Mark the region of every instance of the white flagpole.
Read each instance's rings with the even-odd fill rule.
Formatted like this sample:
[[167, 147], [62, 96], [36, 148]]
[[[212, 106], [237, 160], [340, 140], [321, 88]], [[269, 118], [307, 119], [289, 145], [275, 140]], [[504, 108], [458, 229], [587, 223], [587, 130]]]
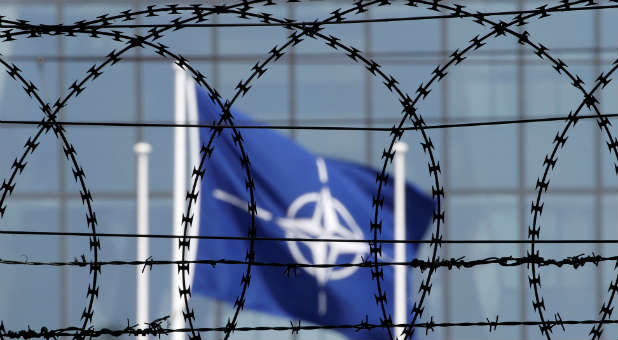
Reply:
[[[408, 145], [403, 142], [397, 142], [394, 146], [395, 153], [394, 158], [394, 236], [395, 240], [406, 240], [405, 194], [405, 154], [408, 149]], [[394, 324], [407, 324], [407, 315], [406, 311], [407, 303], [407, 294], [406, 267], [397, 265], [394, 268]], [[406, 262], [406, 243], [395, 243], [394, 248], [394, 262]], [[403, 327], [394, 327], [396, 339], [403, 339], [402, 333], [404, 329]]]
[[[186, 86], [186, 91], [188, 120], [190, 124], [199, 124], [196, 93], [195, 86], [196, 86], [191, 78], [187, 77]], [[189, 150], [190, 164], [197, 169], [199, 169], [201, 157], [200, 150], [201, 152], [199, 133], [199, 128], [191, 128], [189, 131]], [[193, 210], [194, 219], [188, 235], [195, 236], [199, 235], [200, 219], [200, 209], [201, 195], [198, 195], [197, 201], [194, 203]], [[189, 251], [188, 260], [195, 260], [197, 256], [198, 245], [193, 243], [192, 244]], [[193, 281], [193, 276], [195, 272], [194, 268], [195, 264], [190, 264], [190, 269], [188, 277], [191, 285]], [[201, 182], [199, 181], [197, 189], [198, 193], [201, 189]], [[193, 177], [191, 180], [191, 185], [193, 185]]]
[[[134, 145], [134, 151], [137, 156], [137, 233], [141, 235], [149, 234], [149, 192], [148, 155], [152, 149], [150, 144], [141, 142]], [[136, 275], [137, 297], [136, 305], [137, 311], [136, 315], [137, 321], [140, 327], [146, 327], [145, 323], [149, 322], [149, 269], [138, 265]], [[145, 237], [137, 238], [137, 261], [145, 261], [149, 255], [149, 239]], [[136, 339], [144, 340], [148, 337], [141, 335]]]
[[[181, 223], [184, 205], [186, 181], [186, 128], [182, 127], [174, 127], [174, 170], [173, 206], [172, 235], [182, 235]], [[177, 270], [177, 266], [171, 266], [171, 325], [172, 329], [184, 328], [185, 322], [182, 314], [183, 308], [183, 302], [178, 292], [181, 282], [181, 277]], [[186, 88], [185, 72], [180, 67], [173, 65], [175, 73], [174, 112], [175, 124], [186, 124], [186, 96], [185, 92]], [[175, 261], [180, 261], [182, 256], [179, 246], [179, 239], [173, 239], [172, 244], [172, 259]], [[174, 332], [171, 338], [174, 340], [179, 340], [183, 339], [183, 333], [179, 332]]]

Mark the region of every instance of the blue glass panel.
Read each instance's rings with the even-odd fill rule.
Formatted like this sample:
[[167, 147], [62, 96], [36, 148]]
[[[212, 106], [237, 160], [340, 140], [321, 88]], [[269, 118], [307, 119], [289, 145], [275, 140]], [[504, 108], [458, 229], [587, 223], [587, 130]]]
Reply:
[[[8, 329], [25, 329], [29, 326], [36, 330], [43, 326], [50, 327], [61, 327], [60, 302], [60, 268], [47, 266], [41, 267], [18, 265], [3, 265], [3, 275], [0, 284], [0, 298], [3, 302], [0, 312], [0, 318]], [[40, 200], [33, 202], [15, 200], [9, 202], [5, 215], [2, 221], [2, 229], [26, 231], [58, 231], [58, 202], [51, 200]], [[18, 236], [2, 235], [0, 239], [0, 258], [21, 261], [56, 261], [60, 260], [59, 236], [34, 236], [22, 235]], [[79, 319], [79, 314], [71, 314], [69, 320], [76, 323]]]
[[449, 176], [449, 181], [454, 188], [514, 188], [517, 184], [518, 161], [517, 156], [517, 132], [514, 126], [486, 126], [482, 127], [457, 128], [449, 130], [449, 154], [450, 166], [445, 175]]
[[[42, 56], [53, 56], [56, 50], [57, 40], [49, 37], [32, 39], [27, 39], [27, 34], [19, 35], [16, 41], [13, 41], [2, 48], [3, 55]], [[3, 13], [6, 13], [7, 19], [16, 19], [27, 20], [37, 24], [42, 23], [51, 24], [57, 22], [57, 8], [56, 4], [39, 4], [30, 6], [21, 4], [18, 6], [3, 6]]]
[[334, 66], [326, 65], [304, 65], [298, 68], [297, 75], [299, 90], [297, 94], [297, 100], [299, 111], [299, 118], [303, 119], [336, 118], [360, 118], [363, 114], [363, 100], [361, 100], [363, 75], [366, 70], [355, 64]]
[[[59, 141], [52, 132], [41, 136], [38, 141], [39, 145], [33, 154], [29, 154], [26, 159], [27, 163], [22, 173], [18, 172], [14, 182], [16, 185], [14, 191], [16, 195], [26, 192], [55, 192], [58, 188], [58, 149]], [[3, 125], [0, 129], [0, 141], [3, 146], [0, 150], [0, 177], [7, 182], [9, 177], [13, 170], [12, 166], [14, 161], [23, 154], [25, 150], [24, 146], [29, 137], [33, 139], [38, 130], [35, 126], [23, 127], [17, 127], [9, 125]]]
[[[492, 319], [498, 314], [501, 320], [521, 320], [521, 286], [524, 282], [524, 277], [520, 268], [495, 265], [482, 265], [471, 268], [454, 269], [449, 271], [444, 279], [449, 283], [448, 297], [450, 301], [450, 321], [459, 322]], [[443, 238], [456, 240], [519, 239], [522, 234], [522, 228], [518, 223], [517, 197], [513, 195], [494, 195], [464, 196], [452, 196], [451, 203], [446, 209], [448, 215]], [[457, 259], [465, 255], [465, 260], [480, 259], [491, 257], [522, 256], [522, 246], [515, 244], [463, 244], [441, 247], [440, 256]], [[461, 327], [450, 330], [450, 336], [466, 338], [519, 338], [519, 329], [515, 327], [498, 327], [496, 331], [490, 333], [486, 327]], [[440, 316], [439, 320], [444, 320], [446, 316]]]
[[[600, 274], [599, 269], [595, 266], [588, 265], [576, 270], [569, 266], [562, 267], [550, 266], [543, 267], [538, 271], [541, 276], [542, 288], [541, 292], [545, 300], [546, 312], [550, 319], [557, 311], [563, 319], [579, 320], [597, 318], [600, 309], [599, 298], [605, 295], [606, 287], [599, 291], [595, 288]], [[547, 240], [584, 239], [594, 239], [596, 234], [594, 221], [594, 197], [590, 195], [566, 195], [550, 194], [546, 196], [542, 217], [537, 224], [541, 224], [540, 238]], [[540, 256], [547, 258], [560, 259], [581, 254], [590, 254], [595, 248], [594, 244], [545, 244], [536, 246]], [[566, 333], [560, 329], [556, 334], [556, 338], [586, 337], [592, 326], [569, 326]], [[532, 309], [532, 301], [527, 304], [527, 319], [538, 319], [538, 314]], [[528, 334], [537, 335], [539, 330], [530, 329]], [[535, 197], [530, 195], [525, 200], [532, 201]], [[531, 215], [527, 215], [527, 223], [531, 222]]]
[[[103, 69], [104, 73], [95, 80], [87, 82], [86, 87], [77, 97], [73, 96], [68, 103], [65, 116], [67, 120], [86, 121], [114, 121], [134, 122], [136, 118], [135, 109], [136, 92], [135, 87], [135, 64], [128, 62], [121, 62]], [[75, 81], [84, 79], [91, 63], [73, 62], [65, 66], [66, 90]]]
[[[115, 49], [119, 50], [126, 46], [126, 43], [114, 41], [113, 37], [102, 35], [98, 38], [92, 38], [87, 34], [78, 34], [74, 37], [67, 37], [63, 38], [63, 50], [65, 55], [83, 57], [87, 56], [93, 58], [92, 63], [106, 55]], [[64, 23], [71, 24], [81, 20], [89, 21], [94, 20], [101, 15], [107, 14], [111, 16], [121, 14], [120, 12], [131, 8], [132, 6], [128, 4], [114, 4], [90, 3], [86, 5], [81, 4], [68, 6], [65, 6], [63, 10]], [[120, 29], [121, 32], [128, 35], [133, 35], [137, 33], [133, 30], [127, 29]], [[112, 33], [117, 28], [101, 30], [103, 32]], [[111, 22], [114, 24], [123, 24], [122, 20], [118, 20]], [[134, 24], [138, 22], [134, 21], [128, 21], [123, 23], [126, 24]]]
[[[96, 191], [123, 191], [121, 192], [132, 191], [135, 185], [135, 155], [133, 148], [135, 141], [135, 130], [130, 128], [75, 127], [67, 130], [67, 134], [72, 140], [82, 167], [86, 175], [86, 182], [96, 199]], [[67, 192], [79, 193], [80, 188], [75, 182], [72, 172], [67, 168], [65, 179], [68, 184]]]
[[[134, 308], [135, 304], [135, 282], [136, 268], [132, 266], [106, 266], [102, 267], [99, 295], [94, 316], [94, 322], [102, 327], [126, 327], [126, 317], [135, 320]], [[94, 206], [98, 221], [97, 231], [101, 233], [135, 233], [135, 200], [129, 200], [108, 201], [97, 199], [95, 194]], [[100, 257], [102, 261], [118, 260], [125, 261], [135, 259], [136, 238], [114, 237], [106, 237], [100, 239], [101, 244]], [[85, 292], [88, 284], [91, 280], [87, 268], [78, 268], [71, 269], [69, 273], [71, 291], [75, 293], [70, 296], [69, 303], [71, 313], [80, 313], [85, 303]], [[68, 216], [69, 220], [68, 227], [69, 231], [80, 232], [87, 232], [84, 209], [81, 200], [70, 200], [69, 205]], [[70, 239], [69, 246], [69, 256], [79, 258], [83, 253], [88, 261], [93, 260], [89, 249], [88, 238], [81, 238], [75, 237]], [[152, 268], [156, 271], [164, 268]], [[118, 311], [123, 311], [119, 315]]]
[[[583, 188], [592, 186], [595, 181], [595, 175], [594, 152], [589, 152], [595, 148], [595, 140], [598, 136], [598, 129], [594, 120], [581, 121], [574, 127], [570, 129], [565, 147], [559, 150], [557, 163], [554, 169], [549, 173], [550, 189], [555, 188]], [[526, 186], [533, 189], [536, 185], [536, 180], [543, 176], [545, 156], [551, 153], [554, 146], [553, 142], [557, 132], [562, 130], [564, 122], [543, 123], [531, 124], [525, 126], [526, 166]]]
[[[433, 75], [431, 73], [436, 66], [432, 64], [426, 65], [420, 65], [412, 64], [408, 65], [404, 64], [389, 64], [383, 67], [383, 71], [388, 75], [392, 75], [399, 83], [399, 88], [413, 99], [417, 97], [417, 90], [421, 84], [427, 84]], [[395, 93], [390, 91], [384, 86], [382, 78], [374, 77], [370, 77], [370, 83], [374, 94], [372, 106], [373, 116], [378, 119], [388, 120], [383, 118], [401, 117], [403, 108], [400, 102], [401, 98]], [[442, 89], [439, 83], [434, 82], [430, 88], [431, 92], [425, 97], [421, 96], [416, 106], [418, 114], [422, 115], [425, 122], [430, 122], [438, 118], [442, 108], [440, 101], [442, 97]]]
[[365, 155], [363, 151], [364, 138], [364, 134], [359, 132], [340, 132], [336, 134], [323, 131], [297, 131], [297, 138], [298, 142], [306, 147], [311, 151], [324, 156], [346, 160], [362, 164], [365, 159]]
[[[537, 20], [533, 20], [526, 26], [526, 30], [530, 33], [531, 40], [538, 43], [541, 43], [550, 49], [567, 48], [575, 46], [579, 48], [592, 48], [594, 45], [594, 40], [590, 38], [593, 36], [594, 29], [593, 21], [594, 15], [592, 11], [572, 11], [568, 12], [559, 13]], [[572, 22], [577, 22], [577, 25], [573, 25]]]
[[[377, 23], [372, 24], [372, 51], [381, 52], [406, 51], [406, 52], [429, 51], [434, 51], [439, 50], [440, 42], [439, 38], [440, 28], [440, 21], [411, 21], [409, 22], [399, 22]], [[405, 17], [433, 15], [436, 13], [423, 8], [417, 8], [396, 4], [392, 6], [374, 7], [371, 12], [371, 18]], [[359, 28], [358, 32], [363, 32]]]

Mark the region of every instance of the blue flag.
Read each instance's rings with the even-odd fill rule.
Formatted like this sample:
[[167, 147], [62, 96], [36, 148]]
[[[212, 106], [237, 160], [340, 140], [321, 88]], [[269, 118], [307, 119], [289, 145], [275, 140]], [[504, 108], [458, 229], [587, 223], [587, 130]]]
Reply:
[[[372, 198], [376, 191], [376, 171], [360, 165], [316, 156], [283, 135], [267, 129], [245, 129], [241, 131], [255, 184], [255, 199], [257, 206], [256, 228], [258, 237], [316, 239], [371, 239], [370, 222], [373, 211]], [[251, 281], [246, 296], [245, 308], [322, 325], [358, 324], [366, 319], [371, 323], [379, 323], [381, 316], [374, 296], [377, 292], [376, 283], [371, 277], [370, 267], [299, 268], [294, 272], [285, 273], [286, 267], [254, 266], [251, 273]], [[205, 166], [206, 171], [201, 192], [200, 235], [246, 237], [250, 224], [248, 209], [249, 196], [245, 183], [245, 173], [240, 161], [240, 152], [234, 141], [231, 129], [224, 129], [214, 143], [214, 153]], [[255, 261], [297, 264], [336, 264], [359, 263], [371, 256], [368, 243], [291, 241], [263, 241], [255, 241]], [[219, 264], [215, 267], [204, 265], [196, 265], [193, 292], [233, 303], [241, 291], [241, 279], [246, 269], [244, 265]], [[409, 184], [406, 189], [407, 239], [422, 239], [432, 215], [433, 202], [430, 198]], [[244, 260], [250, 242], [242, 240], [202, 240], [198, 243], [198, 259], [224, 259]], [[197, 87], [197, 104], [200, 123], [208, 124], [218, 120], [221, 112], [206, 92]], [[388, 185], [382, 190], [385, 198], [382, 213], [382, 239], [393, 239], [393, 185]], [[381, 329], [370, 330], [340, 329], [348, 338], [386, 338], [386, 330]], [[392, 299], [393, 289], [393, 269], [387, 267], [384, 271], [384, 288]], [[232, 109], [235, 124], [256, 124], [251, 119]], [[393, 251], [392, 244], [384, 244], [382, 261], [392, 261]], [[200, 133], [201, 143], [206, 144], [211, 134], [211, 129], [202, 129]], [[408, 248], [408, 259], [414, 257], [415, 247]]]

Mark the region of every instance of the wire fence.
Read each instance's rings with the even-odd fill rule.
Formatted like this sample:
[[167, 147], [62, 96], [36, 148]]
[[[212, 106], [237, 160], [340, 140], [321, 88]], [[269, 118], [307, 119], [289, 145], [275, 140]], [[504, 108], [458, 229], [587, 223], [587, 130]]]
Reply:
[[[234, 332], [257, 331], [279, 331], [295, 333], [320, 329], [353, 329], [361, 333], [365, 330], [382, 328], [394, 339], [393, 327], [404, 327], [403, 335], [405, 339], [443, 327], [487, 327], [491, 333], [499, 327], [516, 326], [535, 326], [544, 338], [551, 339], [553, 331], [574, 324], [591, 326], [590, 335], [595, 340], [601, 338], [604, 325], [618, 323], [611, 319], [615, 296], [618, 290], [618, 275], [611, 281], [598, 320], [565, 320], [545, 305], [539, 268], [547, 266], [581, 268], [606, 262], [618, 262], [618, 256], [605, 257], [595, 253], [576, 255], [558, 259], [542, 257], [538, 245], [549, 243], [595, 243], [617, 244], [618, 240], [601, 239], [541, 240], [540, 220], [552, 173], [557, 165], [560, 152], [566, 146], [569, 130], [581, 120], [595, 119], [605, 138], [608, 149], [618, 165], [618, 141], [610, 129], [610, 118], [618, 117], [615, 113], [601, 113], [596, 94], [610, 83], [618, 66], [618, 58], [588, 89], [580, 76], [572, 72], [563, 60], [553, 56], [552, 51], [532, 38], [525, 28], [527, 24], [566, 12], [597, 11], [618, 8], [615, 0], [602, 5], [590, 0], [566, 0], [522, 11], [473, 12], [460, 5], [438, 0], [409, 0], [404, 5], [424, 8], [436, 15], [363, 19], [351, 19], [356, 15], [375, 7], [392, 5], [391, 0], [358, 1], [348, 7], [334, 10], [329, 17], [310, 22], [279, 18], [271, 13], [253, 11], [254, 7], [281, 4], [271, 0], [246, 0], [223, 5], [153, 5], [141, 10], [128, 10], [115, 15], [103, 13], [95, 19], [78, 21], [73, 24], [42, 24], [4, 18], [0, 19], [0, 38], [5, 42], [51, 36], [105, 38], [124, 43], [125, 47], [110, 52], [102, 62], [92, 65], [82, 79], [73, 82], [65, 95], [52, 104], [44, 101], [35, 83], [26, 78], [19, 66], [0, 56], [0, 62], [7, 72], [39, 106], [44, 120], [1, 120], [2, 125], [34, 125], [39, 130], [26, 140], [22, 154], [12, 161], [10, 174], [4, 178], [0, 190], [0, 215], [4, 216], [19, 177], [36, 151], [42, 136], [53, 131], [71, 165], [72, 175], [79, 187], [88, 230], [82, 233], [0, 230], [2, 235], [85, 237], [89, 239], [90, 261], [85, 254], [71, 261], [37, 261], [0, 259], [0, 264], [25, 266], [84, 267], [89, 268], [90, 280], [86, 291], [87, 299], [79, 324], [69, 328], [30, 330], [7, 330], [0, 324], [0, 338], [45, 338], [72, 337], [76, 339], [144, 335], [159, 336], [182, 332], [192, 339], [200, 339], [202, 334], [222, 332], [227, 340]], [[246, 151], [242, 135], [242, 129], [321, 130], [330, 131], [379, 131], [391, 134], [391, 140], [381, 153], [384, 165], [378, 170], [376, 189], [372, 202], [371, 239], [361, 240], [258, 237], [256, 228], [257, 206], [250, 154]], [[192, 182], [186, 195], [186, 208], [182, 220], [182, 236], [101, 233], [90, 190], [76, 149], [65, 134], [65, 126], [130, 127], [188, 127], [210, 129], [210, 138], [202, 145], [200, 164], [192, 173]], [[441, 185], [441, 169], [430, 134], [430, 130], [482, 126], [551, 122], [564, 122], [563, 128], [553, 137], [553, 148], [545, 156], [543, 173], [537, 178], [535, 198], [530, 207], [533, 223], [528, 229], [528, 239], [498, 240], [455, 240], [442, 233], [445, 221], [444, 198], [449, 190]], [[372, 76], [398, 97], [402, 110], [399, 123], [391, 127], [299, 125], [238, 125], [229, 109], [251, 90], [255, 81], [267, 72], [269, 67], [290, 52], [291, 48], [309, 38], [320, 40], [352, 61], [363, 65]], [[513, 36], [522, 45], [532, 50], [538, 58], [549, 64], [581, 94], [580, 105], [568, 115], [523, 119], [428, 125], [416, 109], [442, 79], [474, 51], [481, 49], [487, 42], [501, 36]], [[207, 124], [178, 124], [166, 122], [136, 123], [58, 120], [58, 114], [90, 84], [134, 49], [148, 49], [173, 62], [192, 76], [196, 83], [203, 87], [223, 113], [218, 121]], [[290, 321], [290, 326], [241, 327], [237, 323], [251, 285], [252, 268], [261, 266], [281, 268], [281, 275], [292, 276], [301, 268], [361, 267], [371, 269], [371, 278], [376, 284], [375, 301], [382, 316], [377, 324], [366, 319], [349, 325], [304, 325], [299, 321]], [[400, 87], [396, 75], [388, 74], [378, 61], [367, 56], [358, 48], [345, 44], [343, 38], [322, 33], [328, 25], [430, 20], [440, 19], [467, 20], [477, 23], [482, 30], [464, 46], [451, 52], [443, 63], [437, 65], [429, 78], [410, 94]], [[439, 322], [423, 313], [437, 270], [456, 270], [488, 265], [510, 267], [527, 266], [529, 273], [528, 283], [532, 292], [531, 303], [537, 315], [537, 320], [502, 321], [498, 316], [463, 322]], [[431, 240], [405, 240], [409, 244], [428, 244], [432, 249], [429, 258], [401, 262], [385, 261], [381, 255], [383, 245], [401, 242], [381, 238], [384, 188], [388, 180], [388, 167], [394, 156], [394, 145], [408, 130], [418, 134], [427, 159], [427, 168], [432, 180], [431, 193], [435, 202]], [[105, 266], [134, 266], [149, 270], [158, 265], [176, 266], [183, 279], [178, 290], [184, 304], [185, 328], [175, 329], [166, 326], [167, 317], [154, 320], [145, 326], [129, 323], [123, 329], [95, 329], [91, 324], [99, 295], [101, 268]], [[226, 100], [191, 61], [157, 41], [166, 34], [187, 28], [231, 27], [278, 26], [290, 32], [286, 42], [269, 50], [266, 59], [256, 63], [250, 76], [238, 82], [235, 94]], [[199, 186], [206, 173], [206, 165], [216, 166], [216, 160], [210, 160], [219, 134], [224, 129], [231, 130], [240, 155], [249, 203], [247, 210], [252, 219], [246, 237], [214, 236], [190, 236], [194, 212], [200, 193]], [[236, 265], [245, 267], [233, 312], [224, 327], [200, 327], [191, 304], [189, 264]], [[369, 256], [358, 263], [336, 264], [313, 264], [262, 262], [256, 260], [255, 243], [284, 241], [325, 242], [366, 242], [369, 246]], [[102, 237], [140, 238], [177, 238], [182, 251], [182, 259], [178, 261], [160, 259], [103, 261], [100, 254]], [[388, 292], [384, 285], [383, 268], [392, 266], [404, 266], [420, 269], [424, 276], [408, 324], [394, 325], [387, 306]], [[514, 243], [524, 244], [530, 248], [524, 257], [444, 258], [440, 256], [440, 246], [457, 243], [466, 244], [489, 243], [503, 244]], [[189, 259], [189, 246], [196, 239], [249, 241], [245, 260], [223, 259]], [[204, 23], [208, 18], [229, 14], [246, 19], [246, 23]], [[169, 23], [135, 23], [160, 14], [175, 16]], [[143, 28], [148, 34], [131, 36], [118, 29]], [[580, 114], [583, 109], [592, 110], [592, 115]], [[509, 21], [493, 19], [511, 16]]]

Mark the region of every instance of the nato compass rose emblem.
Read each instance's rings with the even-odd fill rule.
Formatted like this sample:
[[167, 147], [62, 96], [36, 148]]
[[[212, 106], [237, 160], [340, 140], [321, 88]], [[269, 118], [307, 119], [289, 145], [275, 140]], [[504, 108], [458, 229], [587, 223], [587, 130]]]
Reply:
[[[328, 184], [328, 175], [324, 158], [317, 158], [316, 163], [321, 187], [319, 191], [305, 193], [296, 198], [289, 206], [285, 217], [274, 217], [272, 213], [258, 207], [256, 216], [265, 221], [274, 221], [285, 233], [286, 238], [345, 240], [360, 240], [365, 239], [363, 233], [351, 214], [341, 202], [332, 196]], [[299, 241], [286, 241], [290, 252], [295, 261], [300, 264], [337, 264], [338, 257], [343, 256], [351, 263], [358, 263], [362, 261], [362, 256], [368, 253], [369, 249], [367, 243]], [[355, 266], [349, 267], [330, 267], [326, 268], [304, 267], [305, 271], [316, 278], [318, 285], [323, 288], [329, 280], [340, 280], [352, 275], [359, 268]], [[247, 203], [238, 197], [216, 188], [212, 195], [217, 199], [246, 210]], [[318, 298], [318, 313], [323, 316], [326, 312], [326, 294], [322, 289]], [[303, 217], [299, 214], [302, 209]], [[299, 243], [303, 245], [302, 250]]]

